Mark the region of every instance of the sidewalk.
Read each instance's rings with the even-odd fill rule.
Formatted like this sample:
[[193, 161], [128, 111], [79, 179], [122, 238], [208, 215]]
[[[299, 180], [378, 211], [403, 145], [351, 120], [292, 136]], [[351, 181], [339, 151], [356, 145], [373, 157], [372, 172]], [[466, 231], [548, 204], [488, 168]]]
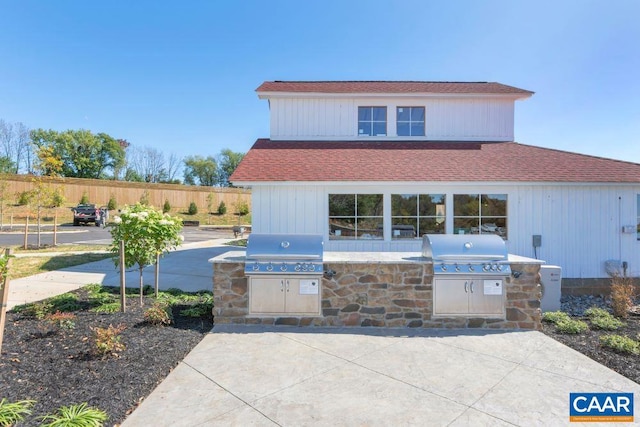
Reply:
[[[120, 286], [120, 280], [119, 273], [112, 259], [104, 260], [67, 268], [61, 270], [46, 272], [23, 278], [11, 280], [10, 284], [7, 311], [18, 305], [37, 301], [77, 289], [87, 284], [98, 283], [109, 286]], [[213, 272], [209, 259], [236, 247], [222, 245], [235, 239], [214, 239], [206, 241], [185, 244], [175, 251], [170, 252], [160, 259], [160, 289], [179, 288], [185, 291], [212, 290], [212, 278]], [[139, 281], [138, 268], [134, 267], [126, 272], [125, 278], [127, 287], [139, 287]], [[155, 281], [155, 266], [148, 266], [143, 273], [144, 283], [154, 286]]]

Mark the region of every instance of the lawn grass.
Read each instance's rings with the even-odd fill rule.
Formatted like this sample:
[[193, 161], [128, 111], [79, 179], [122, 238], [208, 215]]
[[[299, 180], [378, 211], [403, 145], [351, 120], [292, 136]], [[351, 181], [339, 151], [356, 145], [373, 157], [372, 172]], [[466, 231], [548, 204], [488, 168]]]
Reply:
[[25, 250], [22, 246], [17, 246], [13, 247], [14, 254], [24, 254], [35, 253], [40, 254], [50, 252], [94, 252], [107, 251], [110, 247], [107, 245], [99, 245], [77, 244], [60, 244], [56, 246], [44, 246], [40, 248], [30, 248]]
[[16, 257], [11, 260], [10, 275], [11, 279], [15, 279], [29, 276], [40, 273], [57, 270], [64, 268], [101, 260], [112, 257], [110, 253], [84, 253], [82, 254], [68, 254], [47, 256], [27, 257]]

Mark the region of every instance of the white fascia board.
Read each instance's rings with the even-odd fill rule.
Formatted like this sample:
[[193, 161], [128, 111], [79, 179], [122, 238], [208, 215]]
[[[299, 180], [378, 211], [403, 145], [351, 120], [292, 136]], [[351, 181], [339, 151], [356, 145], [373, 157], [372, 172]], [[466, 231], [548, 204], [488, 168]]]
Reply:
[[463, 93], [459, 94], [449, 93], [430, 93], [428, 92], [422, 93], [341, 93], [310, 92], [257, 92], [259, 99], [282, 98], [492, 98], [517, 100], [529, 98], [533, 94], [502, 94], [480, 93]]
[[573, 182], [551, 181], [239, 181], [232, 184], [237, 187], [245, 187], [249, 188], [263, 185], [268, 186], [307, 186], [311, 185], [330, 186], [391, 186], [406, 187], [406, 185], [427, 186], [439, 185], [446, 186], [481, 186], [485, 187], [498, 186], [561, 186], [573, 186], [577, 187], [594, 186], [640, 187], [640, 182]]
[[424, 142], [449, 142], [453, 144], [457, 142], [465, 143], [466, 142], [481, 142], [485, 143], [502, 142], [514, 142], [514, 139], [509, 137], [488, 139], [488, 137], [446, 137], [430, 138], [422, 136], [417, 137], [405, 136], [355, 136], [351, 135], [345, 136], [306, 136], [298, 138], [293, 138], [290, 136], [272, 136], [268, 139], [272, 141], [301, 141], [328, 142], [337, 141], [342, 142], [383, 141], [388, 142], [399, 141], [403, 142], [407, 141]]

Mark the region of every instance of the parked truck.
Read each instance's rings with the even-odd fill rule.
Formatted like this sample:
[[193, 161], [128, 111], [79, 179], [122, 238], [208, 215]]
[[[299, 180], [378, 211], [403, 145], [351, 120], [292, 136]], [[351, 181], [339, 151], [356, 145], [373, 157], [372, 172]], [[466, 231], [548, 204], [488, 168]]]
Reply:
[[80, 204], [72, 209], [73, 213], [73, 225], [78, 226], [82, 223], [86, 224], [93, 223], [97, 226], [103, 225], [103, 213], [101, 208], [97, 208], [95, 204]]

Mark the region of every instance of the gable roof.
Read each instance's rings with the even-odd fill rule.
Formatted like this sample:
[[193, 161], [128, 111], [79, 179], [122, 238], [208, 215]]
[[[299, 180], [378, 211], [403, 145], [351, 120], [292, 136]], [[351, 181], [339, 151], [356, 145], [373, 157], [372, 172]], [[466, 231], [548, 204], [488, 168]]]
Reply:
[[257, 88], [256, 92], [322, 93], [344, 94], [351, 93], [376, 93], [411, 94], [415, 93], [450, 94], [494, 94], [531, 96], [534, 92], [494, 82], [444, 82], [422, 81], [266, 81]]
[[340, 182], [361, 181], [428, 182], [564, 182], [640, 183], [640, 164], [633, 163], [508, 142], [368, 141], [272, 141], [268, 139], [258, 139], [231, 176], [230, 181], [237, 185], [265, 182]]

